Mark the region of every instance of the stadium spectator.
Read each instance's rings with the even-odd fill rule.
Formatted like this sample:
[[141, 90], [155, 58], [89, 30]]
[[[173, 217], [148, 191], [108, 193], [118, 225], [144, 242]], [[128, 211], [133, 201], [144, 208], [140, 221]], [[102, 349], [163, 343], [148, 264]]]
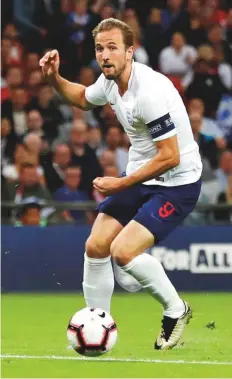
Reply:
[[104, 147], [102, 135], [101, 129], [98, 127], [90, 127], [88, 131], [88, 143], [89, 147], [93, 149], [98, 157], [101, 153], [102, 149], [104, 149]]
[[94, 112], [94, 110], [83, 111], [83, 110], [73, 107], [73, 116], [74, 120], [77, 119], [81, 119], [91, 127], [97, 127], [99, 123], [97, 117], [97, 116]]
[[30, 72], [27, 78], [27, 85], [28, 91], [30, 98], [35, 97], [37, 97], [40, 89], [40, 85], [42, 84], [43, 80], [43, 76], [41, 70], [40, 70], [37, 69]]
[[149, 56], [149, 60], [151, 65], [153, 69], [157, 69], [158, 67], [158, 57], [160, 53], [160, 52], [165, 45], [164, 36], [161, 24], [161, 10], [157, 8], [152, 8], [149, 15], [147, 24], [144, 29], [144, 46], [145, 46]]
[[119, 174], [119, 172], [116, 166], [114, 165], [108, 165], [106, 166], [105, 167], [104, 172], [104, 176], [113, 177], [117, 177], [121, 176]]
[[226, 146], [226, 141], [222, 132], [218, 126], [215, 120], [212, 119], [207, 117], [203, 117], [205, 109], [204, 104], [202, 100], [198, 98], [194, 98], [189, 101], [187, 108], [189, 114], [191, 114], [196, 113], [202, 117], [201, 119], [201, 123], [200, 132], [207, 136], [213, 137], [214, 138], [218, 148], [223, 150]]
[[228, 94], [223, 96], [222, 97], [218, 107], [216, 117], [218, 125], [220, 129], [224, 135], [227, 142], [228, 147], [232, 150], [232, 96]]
[[76, 57], [76, 61], [77, 69], [81, 67], [80, 60], [85, 64], [89, 64], [92, 60], [94, 56], [94, 46], [93, 41], [91, 37], [91, 32], [94, 27], [97, 23], [97, 18], [95, 21], [94, 13], [88, 9], [88, 0], [76, 0], [75, 4], [74, 9], [67, 17], [67, 25], [69, 29], [69, 36], [70, 40], [73, 44], [75, 52]]
[[176, 33], [172, 35], [171, 46], [165, 48], [161, 51], [159, 59], [159, 63], [161, 72], [167, 75], [170, 75], [182, 77], [184, 75], [190, 70], [195, 61], [197, 57], [197, 52], [193, 46], [186, 45], [184, 36], [180, 33]]
[[[190, 120], [195, 141], [198, 143], [201, 156], [203, 160], [206, 159], [208, 164], [210, 165], [211, 169], [216, 169], [217, 167], [218, 162], [217, 157], [218, 153], [216, 143], [214, 139], [213, 138], [202, 133], [201, 129], [202, 125], [202, 116], [198, 113], [194, 113], [189, 115]], [[204, 177], [204, 169], [206, 168], [206, 164], [203, 169], [202, 177], [203, 175]]]
[[89, 67], [82, 67], [80, 70], [78, 81], [81, 84], [85, 86], [89, 86], [93, 84], [95, 81], [95, 75], [93, 69]]
[[225, 34], [227, 41], [232, 41], [232, 7], [231, 7], [228, 12], [228, 17], [225, 30]]
[[92, 194], [92, 181], [97, 177], [102, 175], [102, 171], [94, 150], [89, 147], [87, 143], [88, 141], [88, 128], [84, 121], [80, 120], [75, 120], [70, 136], [71, 137], [70, 141], [70, 145], [72, 156], [72, 164], [80, 167], [82, 171], [82, 177], [81, 188], [87, 191], [89, 197], [91, 198]]
[[37, 109], [41, 114], [44, 120], [44, 130], [49, 141], [52, 142], [58, 135], [59, 126], [63, 121], [61, 114], [55, 105], [53, 101], [53, 96], [54, 96], [52, 88], [47, 84], [42, 84], [39, 90], [38, 94], [38, 98], [32, 99], [28, 106], [28, 109]]
[[215, 50], [215, 55], [214, 60], [221, 80], [224, 86], [230, 91], [232, 90], [232, 65], [231, 67], [232, 61], [230, 65], [226, 62], [225, 61], [223, 49], [217, 48], [219, 49]]
[[16, 88], [22, 85], [24, 80], [23, 74], [23, 70], [19, 67], [15, 66], [12, 66], [7, 69], [6, 80], [7, 84], [10, 89]]
[[206, 26], [218, 23], [223, 26], [226, 24], [227, 17], [227, 13], [221, 9], [220, 8], [220, 0], [205, 0], [204, 3], [202, 10], [202, 17], [204, 21], [204, 25]]
[[71, 161], [71, 152], [69, 146], [65, 144], [60, 144], [62, 145], [57, 145], [53, 154], [50, 158], [49, 157], [43, 166], [46, 180], [47, 186], [51, 194], [55, 193], [57, 189], [59, 189], [64, 183], [64, 174], [65, 170], [69, 165]]
[[27, 0], [18, 0], [13, 2], [13, 15], [16, 25], [21, 36], [24, 42], [28, 46], [28, 50], [31, 51], [42, 52], [44, 47], [46, 44], [46, 39], [48, 31], [49, 22], [51, 18], [50, 11], [46, 6], [46, 2], [42, 1], [31, 0], [29, 5]]
[[102, 20], [109, 18], [115, 17], [115, 12], [113, 7], [112, 4], [106, 2], [103, 6], [99, 13], [100, 17], [99, 22]]
[[19, 39], [19, 35], [18, 31], [13, 23], [10, 23], [6, 25], [3, 31], [3, 36], [4, 38], [8, 38], [10, 39], [12, 43], [10, 53], [10, 60], [12, 65], [21, 65], [23, 60], [23, 47]]
[[214, 118], [216, 114], [216, 110], [223, 94], [227, 93], [227, 89], [223, 85], [218, 74], [217, 73], [211, 74], [211, 67], [210, 63], [206, 60], [202, 59], [198, 59], [194, 66], [194, 72], [193, 79], [186, 91], [186, 96], [188, 100], [194, 98], [201, 98], [205, 105], [205, 116]]
[[[232, 152], [230, 151], [225, 151], [222, 155], [220, 161], [220, 167], [217, 171], [217, 175], [218, 181], [220, 185], [220, 192], [217, 199], [218, 204], [226, 204], [231, 205], [232, 203]], [[222, 210], [217, 210], [214, 212], [214, 216], [217, 221], [222, 221], [227, 222], [231, 221], [232, 217], [232, 214], [230, 210], [226, 209]]]
[[67, 23], [70, 29], [70, 37], [72, 41], [76, 44], [82, 44], [86, 37], [86, 28], [90, 22], [91, 17], [88, 11], [88, 4], [86, 0], [77, 0], [75, 4], [75, 7], [73, 11], [68, 15], [67, 19]]
[[10, 66], [14, 64], [14, 60], [12, 57], [12, 48], [13, 44], [10, 38], [6, 37], [3, 37], [1, 41], [1, 57], [2, 69], [5, 70]]
[[107, 149], [103, 151], [99, 157], [99, 161], [101, 166], [104, 172], [106, 166], [116, 166], [116, 159], [115, 152], [112, 151], [108, 149]]
[[2, 107], [2, 117], [4, 117], [8, 118], [11, 122], [13, 126], [14, 133], [19, 137], [23, 136], [27, 130], [26, 112], [26, 108], [28, 101], [28, 94], [26, 90], [22, 87], [19, 87], [12, 90], [11, 96], [12, 94], [11, 100], [7, 100], [3, 102]]
[[167, 7], [161, 10], [161, 23], [163, 31], [167, 33], [167, 32], [172, 30], [173, 24], [174, 23], [178, 23], [182, 15], [182, 10], [183, 0], [167, 0]]
[[130, 23], [131, 22], [135, 24], [139, 24], [138, 15], [137, 17], [137, 12], [135, 11], [136, 10], [130, 7], [127, 7], [124, 12], [122, 17], [122, 21], [126, 23]]
[[3, 167], [10, 163], [12, 161], [15, 149], [17, 142], [17, 138], [14, 133], [11, 122], [8, 118], [2, 118], [1, 121], [1, 164]]
[[[64, 185], [56, 191], [54, 197], [56, 201], [69, 202], [75, 202], [75, 203], [89, 200], [88, 196], [86, 192], [80, 189], [81, 177], [81, 169], [77, 166], [71, 167], [66, 167], [65, 172], [64, 181]], [[90, 212], [85, 212], [77, 210], [68, 210], [63, 212], [63, 217], [68, 221], [76, 220], [75, 222], [85, 221], [85, 216], [87, 219], [92, 221], [93, 219]]]
[[17, 213], [17, 218], [15, 224], [15, 226], [46, 226], [46, 219], [41, 218], [41, 206], [40, 201], [33, 197], [30, 198], [26, 198], [22, 203], [22, 206]]
[[32, 132], [40, 137], [44, 137], [43, 124], [44, 124], [43, 119], [39, 111], [37, 110], [33, 110], [32, 108], [27, 114], [27, 123], [28, 133], [30, 133]]
[[16, 186], [14, 182], [6, 182], [7, 191], [8, 195], [8, 200], [14, 201], [15, 203], [19, 203], [25, 198], [32, 196], [34, 196], [42, 200], [50, 200], [51, 197], [47, 189], [44, 185], [40, 184], [40, 178], [38, 172], [37, 166], [31, 163], [25, 163], [20, 166], [19, 172], [18, 183]]
[[6, 81], [2, 76], [1, 78], [1, 103], [5, 101], [5, 100], [9, 100], [11, 95], [10, 92], [9, 88]]
[[[224, 55], [223, 51], [221, 47], [216, 47], [218, 48], [214, 49], [209, 45], [201, 45], [198, 49], [198, 55], [199, 59], [202, 59], [207, 61], [211, 67], [212, 73], [215, 71], [217, 72], [224, 87], [230, 90], [232, 86], [232, 69], [231, 65], [230, 65], [224, 61]], [[191, 81], [192, 79], [193, 72], [191, 72], [189, 76], [191, 76]]]
[[77, 120], [81, 120], [86, 124], [89, 126], [94, 128], [99, 126], [98, 120], [97, 120], [93, 111], [94, 110], [84, 111], [75, 107], [70, 108], [67, 104], [61, 103], [59, 107], [59, 109], [62, 114], [64, 121], [60, 126], [59, 129], [59, 133], [58, 138], [55, 142], [57, 143], [55, 144], [65, 143], [69, 143], [71, 129], [73, 128], [73, 123]]
[[214, 49], [216, 51], [222, 51], [223, 53], [224, 58], [227, 63], [232, 64], [232, 51], [231, 49], [228, 41], [224, 40], [224, 31], [221, 25], [219, 24], [212, 24], [208, 31], [208, 40], [210, 44]]
[[134, 42], [134, 60], [137, 62], [142, 63], [148, 65], [149, 63], [149, 59], [147, 51], [141, 43], [142, 35], [140, 26], [137, 20], [128, 20], [127, 24], [130, 26], [133, 32]]
[[108, 129], [106, 136], [106, 143], [107, 149], [111, 150], [115, 155], [116, 161], [116, 165], [120, 174], [124, 173], [125, 172], [128, 161], [128, 151], [121, 147], [122, 143], [122, 138], [123, 134], [120, 128], [116, 126], [113, 126]]
[[201, 115], [197, 113], [194, 113], [189, 115], [194, 137], [194, 138], [198, 143], [203, 165], [202, 176], [201, 175], [202, 181], [201, 194], [200, 201], [207, 201], [207, 203], [214, 204], [216, 203], [219, 191], [219, 187], [216, 174], [216, 170], [218, 166], [218, 151], [215, 140], [213, 138], [206, 135], [202, 134], [200, 130], [201, 126]]
[[39, 69], [39, 54], [35, 52], [28, 52], [27, 56], [26, 57], [26, 61], [25, 65], [27, 73], [29, 73], [35, 70]]
[[230, 205], [232, 205], [232, 174], [230, 173], [228, 177], [228, 184], [227, 186], [225, 196], [226, 194], [226, 203]]
[[225, 150], [221, 155], [219, 163], [219, 167], [217, 170], [217, 176], [220, 187], [220, 192], [224, 192], [225, 193], [228, 186], [228, 180], [230, 175], [231, 177], [232, 173], [232, 152], [228, 150]]
[[40, 137], [32, 133], [26, 135], [22, 143], [17, 145], [14, 154], [14, 164], [8, 164], [3, 167], [3, 176], [9, 181], [14, 182], [18, 182], [20, 170], [23, 164], [29, 163], [35, 167], [36, 167], [37, 172], [40, 182], [40, 183], [44, 183], [44, 173], [43, 169], [39, 164], [39, 156], [42, 146], [42, 142]]
[[[232, 174], [228, 176], [228, 184], [226, 189], [225, 192], [221, 192], [218, 196], [217, 203], [219, 204], [223, 204], [232, 205]], [[226, 209], [222, 210], [223, 209], [219, 210], [215, 210], [214, 215], [214, 216], [217, 221], [230, 222], [232, 219], [232, 213], [230, 209]]]
[[188, 44], [194, 46], [196, 49], [201, 43], [205, 43], [207, 40], [207, 35], [206, 30], [202, 24], [201, 20], [202, 16], [202, 4], [201, 0], [188, 0], [186, 10], [173, 26], [173, 31], [180, 31], [185, 37]]

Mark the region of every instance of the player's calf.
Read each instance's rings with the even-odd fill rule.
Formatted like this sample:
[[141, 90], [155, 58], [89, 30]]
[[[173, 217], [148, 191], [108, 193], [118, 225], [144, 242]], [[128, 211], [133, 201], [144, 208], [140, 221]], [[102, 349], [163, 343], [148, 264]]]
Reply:
[[119, 248], [121, 247], [117, 245], [119, 244], [113, 242], [110, 249], [111, 255], [114, 259], [117, 264], [117, 265], [121, 267], [126, 265], [131, 261], [133, 257], [131, 257], [130, 253], [125, 251], [127, 249]]

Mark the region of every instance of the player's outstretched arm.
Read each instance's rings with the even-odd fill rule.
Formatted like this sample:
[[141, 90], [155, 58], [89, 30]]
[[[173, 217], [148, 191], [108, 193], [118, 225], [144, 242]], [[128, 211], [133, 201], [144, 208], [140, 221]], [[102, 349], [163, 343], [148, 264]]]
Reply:
[[80, 84], [70, 82], [59, 75], [59, 69], [60, 61], [59, 54], [57, 50], [53, 50], [46, 53], [40, 60], [40, 64], [44, 76], [51, 86], [53, 86], [60, 95], [70, 104], [84, 110], [88, 110], [95, 107], [87, 101], [85, 97], [85, 93], [86, 87]]

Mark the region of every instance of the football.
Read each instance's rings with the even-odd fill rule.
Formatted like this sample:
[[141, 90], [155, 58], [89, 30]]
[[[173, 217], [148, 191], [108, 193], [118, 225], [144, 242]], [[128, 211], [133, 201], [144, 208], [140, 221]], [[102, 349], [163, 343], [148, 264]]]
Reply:
[[74, 350], [79, 354], [86, 356], [92, 357], [96, 357], [108, 352], [112, 349], [115, 344], [117, 340], [117, 327], [115, 322], [111, 316], [105, 311], [99, 308], [91, 308], [87, 307], [79, 311], [74, 314], [69, 322], [67, 329], [67, 336], [69, 343]]

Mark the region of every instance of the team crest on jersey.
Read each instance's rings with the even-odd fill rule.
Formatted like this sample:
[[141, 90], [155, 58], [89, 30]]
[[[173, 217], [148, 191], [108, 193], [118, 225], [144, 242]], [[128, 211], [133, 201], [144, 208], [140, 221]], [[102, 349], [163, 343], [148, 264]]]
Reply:
[[128, 123], [132, 126], [133, 124], [133, 110], [126, 108], [126, 114]]

